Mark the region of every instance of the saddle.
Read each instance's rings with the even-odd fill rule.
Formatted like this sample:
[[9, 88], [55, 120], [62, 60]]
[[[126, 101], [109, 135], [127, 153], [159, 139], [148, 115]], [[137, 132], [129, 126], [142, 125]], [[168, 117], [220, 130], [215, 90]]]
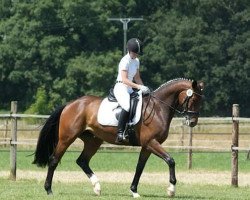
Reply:
[[[130, 105], [129, 116], [129, 120], [125, 129], [124, 134], [124, 136], [128, 141], [129, 139], [129, 143], [134, 146], [138, 145], [138, 141], [136, 137], [135, 132], [134, 125], [130, 125], [130, 121], [131, 123], [136, 113], [137, 106], [139, 101], [139, 95], [136, 90], [134, 92], [130, 94]], [[112, 87], [109, 92], [108, 99], [108, 101], [113, 102], [117, 102], [117, 100], [114, 94], [113, 89]], [[115, 114], [117, 120], [119, 119], [120, 113], [121, 112], [117, 112], [116, 115]], [[120, 110], [122, 109], [120, 106]]]
[[[139, 99], [139, 95], [136, 90], [135, 92], [134, 90], [134, 92], [130, 94], [130, 103], [129, 118], [129, 122], [133, 119], [136, 113], [136, 110]], [[108, 99], [111, 102], [117, 102], [117, 100], [114, 94], [113, 88], [111, 88], [109, 92]], [[118, 121], [120, 113], [120, 112], [116, 113], [116, 117]]]
[[[118, 103], [114, 95], [113, 90], [114, 89], [111, 89], [108, 95], [102, 101], [100, 105], [98, 110], [97, 119], [98, 123], [99, 123], [104, 126], [116, 126], [118, 125], [118, 121], [122, 109], [120, 105]], [[139, 93], [141, 92], [133, 92], [131, 98], [130, 105], [129, 118], [125, 131], [125, 138], [127, 138], [128, 139], [130, 144], [133, 145], [137, 145], [138, 143], [135, 132], [134, 128], [141, 118], [142, 100], [142, 94]]]

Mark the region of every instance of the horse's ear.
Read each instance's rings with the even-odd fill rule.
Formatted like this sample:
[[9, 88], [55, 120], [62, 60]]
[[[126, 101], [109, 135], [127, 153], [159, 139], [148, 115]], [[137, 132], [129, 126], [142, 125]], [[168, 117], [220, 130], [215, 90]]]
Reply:
[[205, 86], [204, 87], [204, 82], [200, 81], [198, 84], [201, 91], [203, 91]]
[[193, 80], [195, 81], [192, 81], [192, 88], [195, 89], [197, 88], [197, 81]]
[[196, 89], [198, 86], [200, 90], [203, 91], [204, 89], [204, 82], [200, 81], [199, 82], [195, 81], [193, 81], [192, 84], [192, 88], [195, 89]]

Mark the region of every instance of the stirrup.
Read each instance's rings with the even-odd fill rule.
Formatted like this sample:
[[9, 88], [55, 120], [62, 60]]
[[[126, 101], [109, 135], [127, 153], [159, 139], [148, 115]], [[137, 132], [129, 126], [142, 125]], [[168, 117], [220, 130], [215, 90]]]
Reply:
[[116, 139], [115, 143], [122, 143], [124, 139], [124, 137], [123, 132], [122, 134], [118, 134]]

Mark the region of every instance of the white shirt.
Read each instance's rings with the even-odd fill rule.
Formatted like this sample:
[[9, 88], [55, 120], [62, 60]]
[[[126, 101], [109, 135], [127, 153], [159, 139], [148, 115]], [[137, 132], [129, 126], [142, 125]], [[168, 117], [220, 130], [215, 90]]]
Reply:
[[133, 79], [136, 73], [139, 68], [140, 63], [138, 58], [132, 59], [129, 54], [129, 53], [125, 55], [121, 60], [118, 66], [118, 75], [116, 80], [118, 81], [122, 81], [121, 71], [125, 70], [127, 71], [128, 79], [131, 81], [133, 81]]

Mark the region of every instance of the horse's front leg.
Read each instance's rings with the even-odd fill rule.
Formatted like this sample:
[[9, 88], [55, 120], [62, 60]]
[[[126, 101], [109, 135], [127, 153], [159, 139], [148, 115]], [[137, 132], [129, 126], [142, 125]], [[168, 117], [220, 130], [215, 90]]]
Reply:
[[136, 170], [133, 181], [130, 188], [132, 194], [134, 198], [137, 198], [141, 196], [137, 193], [137, 188], [139, 181], [140, 178], [146, 163], [151, 153], [152, 152], [150, 152], [144, 148], [142, 148], [140, 154], [137, 165]]
[[166, 152], [159, 142], [154, 139], [148, 143], [148, 144], [147, 148], [153, 153], [164, 160], [168, 165], [169, 166], [170, 180], [169, 179], [170, 184], [167, 190], [168, 190], [168, 195], [171, 197], [173, 197], [175, 194], [176, 179], [175, 172], [175, 162], [173, 158]]

